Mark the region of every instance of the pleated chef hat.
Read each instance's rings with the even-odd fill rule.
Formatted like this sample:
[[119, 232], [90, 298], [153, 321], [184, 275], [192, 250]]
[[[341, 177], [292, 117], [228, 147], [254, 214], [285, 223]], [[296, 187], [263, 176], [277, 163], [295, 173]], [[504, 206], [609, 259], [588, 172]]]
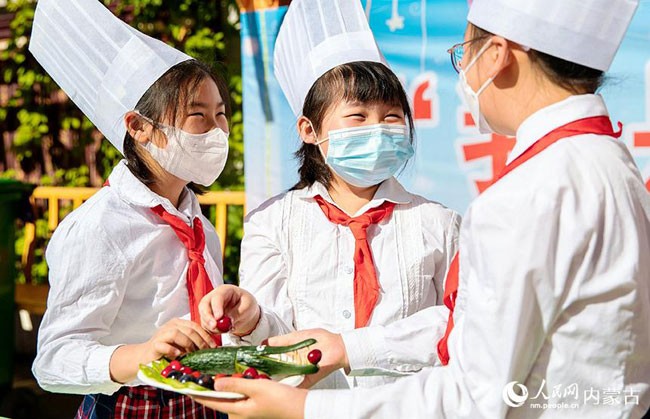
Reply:
[[572, 62], [603, 71], [608, 70], [638, 5], [638, 0], [473, 0], [467, 20], [478, 27], [535, 50]]
[[370, 28], [360, 0], [295, 0], [291, 3], [280, 28], [275, 45], [274, 58], [274, 69], [276, 77], [295, 114], [301, 116], [304, 101], [309, 90], [316, 80], [329, 70], [341, 64], [357, 61], [372, 61], [387, 64], [376, 43]]
[[123, 116], [128, 110], [133, 110], [138, 101], [151, 85], [171, 67], [192, 58], [157, 40], [142, 34], [115, 16], [97, 0], [38, 0], [29, 49], [34, 56], [47, 72], [103, 134], [119, 151], [123, 153], [123, 142], [126, 132]]

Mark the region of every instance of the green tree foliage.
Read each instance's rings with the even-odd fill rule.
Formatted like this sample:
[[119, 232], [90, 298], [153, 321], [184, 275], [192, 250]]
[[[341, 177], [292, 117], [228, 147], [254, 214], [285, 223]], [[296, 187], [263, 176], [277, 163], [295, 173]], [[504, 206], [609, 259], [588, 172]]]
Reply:
[[[10, 17], [10, 38], [0, 40], [0, 137], [8, 132], [10, 140], [0, 145], [3, 150], [0, 177], [9, 177], [44, 185], [67, 186], [100, 186], [121, 157], [120, 153], [97, 131], [93, 125], [64, 94], [27, 51], [36, 2], [32, 0], [8, 0], [5, 7], [0, 7], [0, 16]], [[139, 30], [165, 42], [215, 67], [228, 80], [233, 110], [231, 125], [229, 160], [224, 171], [211, 190], [244, 190], [243, 161], [242, 90], [238, 10], [235, 0], [128, 0], [114, 1], [104, 0], [104, 4], [120, 17]], [[225, 273], [230, 281], [235, 281], [242, 233], [241, 210], [234, 207], [228, 217], [229, 244], [225, 251]], [[36, 281], [44, 281], [47, 274], [42, 255], [37, 252], [33, 272]], [[62, 208], [63, 215], [70, 209]]]

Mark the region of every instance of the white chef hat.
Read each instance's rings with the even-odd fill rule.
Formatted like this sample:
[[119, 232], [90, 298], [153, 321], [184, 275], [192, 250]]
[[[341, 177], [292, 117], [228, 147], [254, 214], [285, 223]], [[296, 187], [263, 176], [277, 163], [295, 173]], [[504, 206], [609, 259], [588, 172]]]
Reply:
[[171, 67], [192, 57], [139, 32], [115, 16], [97, 0], [38, 0], [29, 49], [45, 70], [104, 135], [121, 153], [126, 132], [123, 116], [134, 107], [151, 85]]
[[360, 1], [356, 0], [294, 0], [290, 5], [280, 28], [275, 45], [274, 58], [274, 69], [276, 77], [295, 114], [301, 116], [304, 101], [309, 90], [316, 80], [329, 70], [341, 64], [358, 61], [369, 61], [387, 64], [375, 41]]
[[468, 17], [468, 21], [480, 28], [535, 50], [572, 62], [603, 71], [608, 70], [638, 5], [638, 0], [474, 0], [471, 5]]

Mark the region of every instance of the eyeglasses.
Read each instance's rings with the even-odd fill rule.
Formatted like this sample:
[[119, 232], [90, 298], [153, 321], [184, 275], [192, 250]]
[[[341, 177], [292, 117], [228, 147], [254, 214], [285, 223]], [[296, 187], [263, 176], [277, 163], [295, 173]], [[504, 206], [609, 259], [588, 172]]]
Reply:
[[464, 46], [476, 41], [487, 38], [489, 35], [485, 35], [460, 43], [454, 45], [446, 51], [450, 54], [452, 66], [457, 73], [460, 73], [461, 69], [461, 65], [460, 64], [462, 60], [464, 53]]

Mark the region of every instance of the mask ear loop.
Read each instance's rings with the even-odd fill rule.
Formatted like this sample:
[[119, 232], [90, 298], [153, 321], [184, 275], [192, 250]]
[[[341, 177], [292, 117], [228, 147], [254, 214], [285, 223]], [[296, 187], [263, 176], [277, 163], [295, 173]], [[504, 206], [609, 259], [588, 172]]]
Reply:
[[[153, 134], [163, 134], [168, 144], [171, 141], [166, 133], [161, 129], [160, 125], [171, 128], [173, 130], [177, 129], [177, 128], [163, 124], [158, 123], [152, 119], [148, 117], [141, 114], [139, 110], [134, 109], [133, 112], [150, 124], [154, 130]], [[151, 139], [148, 139], [152, 146], [157, 147]]]
[[[466, 68], [462, 69], [464, 75], [466, 75], [468, 70], [470, 69], [492, 44], [492, 40], [488, 40], [479, 51], [473, 59], [469, 63]], [[475, 94], [477, 98], [493, 81], [496, 75], [487, 79]]]
[[320, 145], [321, 144], [329, 140], [328, 136], [323, 139], [319, 140], [315, 130], [310, 120], [309, 123], [315, 136], [316, 140], [314, 143], [318, 148], [320, 153], [326, 163], [327, 157], [324, 153]]

